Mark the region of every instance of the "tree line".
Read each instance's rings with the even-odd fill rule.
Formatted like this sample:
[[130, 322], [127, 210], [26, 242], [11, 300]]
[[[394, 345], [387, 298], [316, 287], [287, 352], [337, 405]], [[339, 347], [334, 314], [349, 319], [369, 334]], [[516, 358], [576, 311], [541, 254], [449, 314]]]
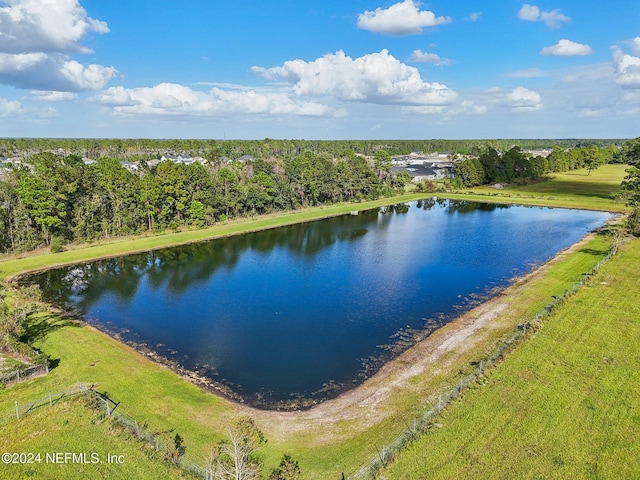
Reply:
[[515, 146], [525, 149], [558, 148], [569, 149], [593, 145], [603, 148], [612, 145], [620, 147], [626, 142], [622, 139], [585, 140], [581, 139], [513, 139], [459, 140], [436, 139], [426, 140], [307, 140], [285, 139], [239, 140], [189, 139], [89, 139], [21, 138], [0, 139], [0, 157], [22, 156], [28, 158], [36, 154], [48, 151], [56, 153], [58, 151], [90, 158], [110, 157], [133, 161], [160, 158], [164, 152], [201, 156], [212, 162], [227, 158], [234, 160], [243, 155], [249, 155], [264, 159], [296, 156], [308, 151], [318, 154], [323, 152], [339, 157], [354, 153], [370, 156], [383, 149], [392, 155], [400, 155], [415, 151], [431, 152], [435, 151], [477, 156], [483, 147], [490, 147], [500, 151], [506, 151]]
[[501, 153], [493, 147], [487, 147], [476, 156], [456, 162], [455, 167], [457, 184], [462, 187], [472, 187], [485, 184], [504, 183], [510, 183], [518, 179], [537, 177], [541, 177], [550, 173], [568, 171], [583, 168], [587, 168], [589, 172], [602, 164], [620, 160], [620, 149], [613, 145], [602, 147], [592, 143], [592, 145], [567, 149], [556, 146], [548, 156], [535, 156], [522, 151], [520, 147], [515, 146]]
[[308, 152], [282, 159], [224, 162], [183, 164], [165, 161], [151, 167], [142, 160], [137, 171], [127, 170], [117, 158], [101, 157], [93, 164], [86, 164], [79, 155], [57, 155], [51, 152], [38, 153], [29, 158], [28, 163], [5, 172], [0, 185], [0, 250], [4, 252], [19, 252], [49, 245], [55, 252], [66, 242], [84, 242], [115, 236], [178, 228], [186, 226], [203, 227], [233, 217], [252, 215], [331, 203], [371, 199], [401, 191], [409, 180], [408, 176], [392, 177], [390, 155], [380, 149], [371, 160], [352, 153], [336, 158], [327, 153]]

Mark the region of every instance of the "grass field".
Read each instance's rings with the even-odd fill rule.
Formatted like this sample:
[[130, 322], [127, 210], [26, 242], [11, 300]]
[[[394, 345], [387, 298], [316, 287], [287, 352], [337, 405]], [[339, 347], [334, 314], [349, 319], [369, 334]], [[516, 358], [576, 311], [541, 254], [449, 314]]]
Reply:
[[466, 190], [465, 193], [482, 201], [513, 202], [527, 204], [537, 204], [587, 209], [625, 212], [624, 202], [613, 200], [611, 196], [619, 190], [620, 183], [625, 174], [625, 170], [629, 166], [621, 165], [604, 165], [590, 174], [584, 169], [568, 172], [551, 174], [551, 180], [532, 183], [528, 185], [514, 186], [507, 186], [498, 189], [491, 186], [474, 187]]
[[508, 360], [488, 375], [483, 383], [465, 394], [463, 399], [450, 407], [439, 421], [438, 428], [433, 428], [399, 456], [396, 463], [380, 476], [387, 479], [447, 479], [460, 477], [490, 479], [517, 478], [576, 479], [625, 479], [640, 478], [640, 387], [640, 304], [637, 300], [640, 290], [640, 239], [634, 239], [615, 257], [574, 297], [555, 311], [541, 330], [509, 356]]
[[[60, 391], [80, 381], [91, 384], [121, 403], [123, 413], [147, 424], [154, 431], [174, 431], [184, 437], [188, 453], [203, 456], [210, 445], [222, 439], [225, 425], [238, 415], [247, 414], [253, 415], [269, 441], [262, 451], [268, 469], [276, 466], [282, 454], [289, 453], [299, 462], [307, 479], [340, 478], [342, 472], [353, 472], [382, 446], [404, 430], [406, 423], [420, 413], [437, 393], [454, 382], [457, 375], [486, 354], [522, 321], [542, 309], [553, 295], [560, 295], [605, 255], [611, 239], [604, 234], [595, 237], [581, 249], [562, 255], [546, 266], [541, 274], [504, 292], [500, 299], [510, 306], [496, 319], [491, 328], [480, 333], [472, 346], [448, 356], [443, 364], [412, 378], [410, 389], [393, 389], [387, 401], [369, 410], [360, 405], [351, 416], [320, 424], [306, 422], [309, 417], [293, 417], [289, 420], [248, 410], [202, 390], [169, 370], [92, 328], [46, 313], [32, 319], [28, 333], [36, 346], [51, 357], [56, 366], [49, 375], [18, 384], [0, 392], [0, 410], [10, 409], [14, 401], [23, 402], [41, 397], [50, 391]], [[0, 263], [0, 275], [5, 276], [58, 264], [193, 241], [317, 218], [377, 206], [370, 203], [334, 207], [254, 220], [240, 221], [201, 231], [184, 232], [80, 248], [59, 254], [33, 255]], [[9, 445], [23, 452], [53, 447], [61, 451], [86, 447], [109, 449], [113, 447], [101, 434], [78, 441], [57, 428], [58, 416], [42, 414], [32, 425], [28, 415], [21, 421], [0, 426], [0, 439], [17, 431], [23, 439], [19, 445]], [[565, 202], [575, 207], [589, 208], [598, 203], [604, 209], [619, 211], [622, 205], [604, 197], [617, 189], [613, 179], [617, 174], [618, 184], [624, 174], [624, 168], [604, 167], [590, 175], [589, 182], [602, 183], [597, 189], [599, 196], [581, 195], [579, 186], [586, 174], [577, 173], [577, 180], [567, 174], [546, 182], [520, 188], [545, 188], [555, 196], [566, 196]], [[126, 475], [130, 478], [162, 478], [155, 474], [155, 458], [146, 456]], [[37, 436], [29, 434], [31, 429], [55, 432], [55, 445], [41, 445]], [[64, 478], [86, 478], [83, 473], [72, 469]], [[78, 408], [79, 416], [88, 415], [81, 405], [69, 405], [70, 411]], [[638, 269], [640, 259], [629, 257], [630, 267]], [[436, 339], [454, 326], [447, 326], [432, 335]], [[392, 201], [407, 201], [424, 195], [406, 196]], [[542, 204], [548, 199], [530, 198], [528, 202]], [[56, 471], [48, 468], [41, 477], [45, 477]], [[536, 196], [535, 190], [527, 190], [526, 195]], [[376, 204], [389, 204], [387, 199]], [[475, 198], [469, 194], [461, 198]]]
[[[14, 464], [0, 463], [0, 479], [26, 479], [55, 480], [75, 478], [138, 479], [143, 465], [146, 478], [164, 479], [169, 478], [192, 478], [170, 464], [161, 460], [157, 452], [135, 439], [125, 430], [86, 405], [85, 397], [57, 403], [52, 407], [42, 408], [16, 422], [6, 425], [0, 425], [0, 452], [34, 453], [27, 463], [20, 463], [19, 457]], [[85, 454], [77, 457], [75, 464], [68, 456], [65, 462], [64, 453]]]

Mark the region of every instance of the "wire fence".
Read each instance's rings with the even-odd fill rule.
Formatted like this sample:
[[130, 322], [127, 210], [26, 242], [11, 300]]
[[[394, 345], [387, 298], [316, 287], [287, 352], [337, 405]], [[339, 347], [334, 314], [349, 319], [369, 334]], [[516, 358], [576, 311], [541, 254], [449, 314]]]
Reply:
[[48, 406], [50, 407], [64, 399], [74, 397], [87, 392], [89, 388], [81, 382], [61, 392], [53, 393], [49, 392], [47, 396], [38, 399], [27, 403], [21, 404], [16, 401], [13, 405], [5, 406], [0, 413], [0, 423], [5, 423], [12, 420], [18, 420], [32, 412], [40, 408]]
[[13, 371], [0, 375], [0, 384], [7, 386], [35, 377], [48, 374], [49, 370], [48, 362], [45, 364], [40, 364]]
[[369, 480], [377, 478], [379, 473], [397, 456], [399, 452], [422, 434], [430, 429], [435, 420], [452, 401], [461, 396], [463, 392], [480, 379], [488, 369], [500, 362], [508, 351], [530, 331], [540, 327], [547, 316], [561, 303], [574, 294], [618, 251], [619, 242], [615, 241], [606, 256], [593, 267], [590, 272], [582, 275], [581, 279], [561, 295], [556, 297], [530, 320], [518, 325], [516, 331], [509, 337], [501, 342], [494, 352], [489, 356], [477, 362], [477, 367], [471, 374], [461, 375], [458, 381], [438, 397], [437, 401], [428, 406], [428, 410], [419, 417], [415, 418], [399, 436], [382, 448], [375, 447], [375, 451], [370, 460], [349, 476], [349, 480]]
[[175, 464], [196, 478], [207, 480], [213, 480], [213, 474], [206, 466], [204, 459], [198, 459], [186, 455], [174, 446], [166, 444], [164, 439], [157, 435], [150, 432], [144, 424], [140, 424], [137, 420], [120, 412], [117, 408], [120, 404], [107, 396], [84, 383], [78, 383], [63, 391], [54, 393], [50, 392], [45, 396], [33, 401], [22, 404], [16, 401], [13, 405], [4, 406], [0, 412], [0, 425], [13, 421], [18, 421], [33, 412], [41, 408], [51, 407], [62, 401], [81, 396], [87, 396], [92, 402], [92, 406], [96, 408], [104, 418], [109, 418], [114, 422], [127, 430], [136, 438], [152, 447], [165, 460]]

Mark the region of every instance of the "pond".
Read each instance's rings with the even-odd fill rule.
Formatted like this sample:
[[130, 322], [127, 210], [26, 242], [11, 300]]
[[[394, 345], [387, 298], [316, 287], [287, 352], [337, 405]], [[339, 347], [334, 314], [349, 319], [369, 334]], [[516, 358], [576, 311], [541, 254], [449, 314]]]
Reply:
[[513, 277], [527, 273], [612, 218], [609, 213], [440, 200], [436, 198], [216, 240], [55, 269], [28, 278], [41, 286], [45, 300], [76, 312], [91, 324], [141, 348], [148, 349], [180, 369], [185, 369], [219, 385], [232, 397], [262, 408], [291, 408], [306, 406], [336, 395], [361, 383], [384, 363], [443, 324], [506, 286]]

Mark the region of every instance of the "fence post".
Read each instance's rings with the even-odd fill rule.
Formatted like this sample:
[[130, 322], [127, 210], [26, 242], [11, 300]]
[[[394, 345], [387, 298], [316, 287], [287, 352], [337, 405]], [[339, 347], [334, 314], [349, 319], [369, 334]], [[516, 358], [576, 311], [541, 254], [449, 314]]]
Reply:
[[105, 401], [107, 409], [107, 413], [109, 417], [111, 414], [110, 407], [108, 399], [103, 400]]
[[15, 401], [16, 415], [17, 419], [19, 420], [20, 417], [19, 412], [19, 406], [17, 401]]

